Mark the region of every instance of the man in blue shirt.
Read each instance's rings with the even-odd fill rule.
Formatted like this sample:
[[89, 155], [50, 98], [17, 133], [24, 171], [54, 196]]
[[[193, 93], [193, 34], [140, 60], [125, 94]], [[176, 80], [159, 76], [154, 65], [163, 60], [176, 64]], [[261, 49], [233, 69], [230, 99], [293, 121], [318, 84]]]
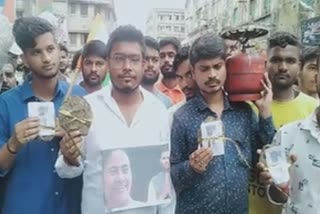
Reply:
[[[228, 98], [222, 89], [226, 79], [226, 69], [225, 62], [226, 52], [223, 40], [215, 35], [209, 34], [201, 37], [195, 41], [191, 48], [190, 55], [190, 63], [192, 67], [192, 75], [198, 85], [200, 93], [180, 108], [174, 115], [171, 133], [171, 174], [177, 197], [176, 214], [188, 213], [215, 214], [246, 214], [248, 210], [248, 184], [249, 168], [253, 154], [264, 145], [271, 142], [275, 132], [271, 116], [271, 107], [272, 95], [271, 84], [266, 75], [265, 91], [264, 95], [260, 100], [254, 101], [259, 111], [259, 121], [248, 103], [235, 103], [229, 102]], [[207, 133], [210, 137], [209, 146], [205, 146], [204, 142], [208, 141], [208, 137], [204, 137], [204, 131], [209, 129]], [[204, 129], [200, 127], [210, 122], [215, 125]], [[219, 135], [214, 135], [219, 130]], [[218, 141], [220, 146], [218, 151]]]
[[[35, 102], [50, 101], [54, 103], [56, 113], [61, 105], [69, 85], [63, 81], [59, 81], [59, 49], [53, 33], [53, 28], [48, 22], [40, 18], [33, 17], [17, 19], [12, 29], [17, 43], [23, 51], [23, 60], [25, 64], [32, 73], [23, 84], [5, 93], [0, 96], [0, 174], [7, 177], [7, 183], [3, 208], [2, 213], [7, 214], [19, 214], [23, 213], [42, 214], [78, 214], [80, 209], [81, 181], [80, 177], [68, 180], [59, 178], [54, 169], [54, 164], [57, 158], [62, 132], [57, 131], [55, 137], [50, 141], [44, 142], [38, 138], [40, 126], [39, 118], [28, 117], [28, 111], [27, 106], [28, 102]], [[74, 95], [84, 95], [85, 91], [79, 87], [74, 87], [73, 92]]]

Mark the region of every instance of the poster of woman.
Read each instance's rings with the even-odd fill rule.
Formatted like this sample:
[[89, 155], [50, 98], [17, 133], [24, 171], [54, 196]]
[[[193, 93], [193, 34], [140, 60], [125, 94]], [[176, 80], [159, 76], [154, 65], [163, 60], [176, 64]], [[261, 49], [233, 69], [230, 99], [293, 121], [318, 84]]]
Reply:
[[143, 207], [159, 205], [169, 204], [174, 193], [170, 177], [169, 150], [164, 146], [143, 146], [145, 147], [125, 148], [121, 148], [109, 150], [105, 150], [103, 153], [103, 167], [104, 171], [103, 175], [105, 207], [106, 213], [114, 213], [121, 211], [129, 210]]

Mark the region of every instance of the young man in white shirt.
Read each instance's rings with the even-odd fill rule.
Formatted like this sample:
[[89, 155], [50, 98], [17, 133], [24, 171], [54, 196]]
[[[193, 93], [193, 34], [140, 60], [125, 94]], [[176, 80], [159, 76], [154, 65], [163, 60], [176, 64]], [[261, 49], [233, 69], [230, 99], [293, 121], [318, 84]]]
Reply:
[[[90, 104], [94, 115], [93, 122], [88, 135], [83, 142], [78, 131], [70, 133], [73, 142], [66, 136], [61, 142], [61, 154], [56, 163], [56, 168], [57, 172], [61, 177], [66, 178], [74, 177], [83, 173], [84, 183], [82, 197], [82, 213], [87, 214], [120, 213], [117, 211], [111, 210], [107, 210], [105, 201], [106, 195], [104, 192], [105, 181], [104, 174], [106, 172], [103, 167], [103, 152], [109, 150], [116, 150], [126, 148], [139, 148], [145, 146], [169, 146], [169, 135], [168, 114], [165, 108], [161, 102], [149, 92], [140, 87], [144, 71], [144, 60], [145, 48], [143, 35], [140, 31], [129, 25], [130, 26], [121, 26], [114, 31], [110, 36], [107, 47], [107, 62], [112, 84], [108, 87], [102, 89], [87, 96], [86, 99]], [[125, 210], [122, 214], [151, 214], [160, 213], [156, 204], [147, 204], [143, 207]], [[126, 174], [131, 173], [128, 167], [121, 166], [122, 180]], [[118, 186], [118, 190], [128, 191], [132, 185], [125, 184]], [[83, 157], [80, 158], [80, 151], [77, 147], [83, 146]], [[119, 174], [121, 170], [117, 170], [114, 166], [112, 174]], [[147, 167], [150, 163], [146, 160], [139, 160]], [[136, 171], [131, 172], [137, 176]]]

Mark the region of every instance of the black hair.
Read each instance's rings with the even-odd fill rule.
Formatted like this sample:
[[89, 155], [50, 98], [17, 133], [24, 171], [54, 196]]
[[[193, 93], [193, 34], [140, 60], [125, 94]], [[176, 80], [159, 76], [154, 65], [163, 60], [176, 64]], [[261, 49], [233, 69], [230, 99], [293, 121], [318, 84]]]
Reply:
[[174, 59], [173, 66], [173, 70], [176, 71], [177, 71], [178, 67], [186, 60], [190, 58], [189, 57], [190, 46], [184, 46], [186, 47], [182, 47], [176, 55]]
[[17, 44], [23, 52], [27, 49], [34, 48], [36, 45], [35, 39], [39, 36], [44, 34], [47, 33], [52, 33], [53, 36], [54, 34], [53, 27], [47, 20], [37, 17], [24, 17], [16, 20], [13, 26], [13, 34], [15, 38]]
[[207, 34], [202, 36], [195, 40], [191, 47], [189, 57], [191, 65], [193, 66], [199, 61], [203, 59], [211, 59], [215, 58], [220, 57], [225, 60], [226, 54], [226, 47], [224, 41], [220, 36], [210, 33]]
[[302, 69], [306, 63], [312, 60], [319, 59], [320, 57], [320, 48], [317, 46], [306, 46], [308, 47], [304, 47], [302, 54], [301, 67]]
[[284, 48], [288, 45], [297, 46], [295, 47], [301, 48], [301, 45], [298, 38], [294, 35], [288, 32], [280, 31], [273, 33], [268, 39], [268, 49], [271, 49], [278, 46]]
[[104, 152], [103, 151], [104, 162], [105, 160], [104, 164], [108, 163], [110, 160], [109, 160], [114, 152], [121, 152], [125, 154], [128, 158], [131, 165], [131, 163], [130, 158], [127, 152], [125, 151], [127, 150], [119, 149], [114, 149], [112, 150], [108, 150]]
[[159, 43], [160, 47], [160, 49], [164, 47], [165, 46], [169, 45], [173, 45], [175, 48], [177, 53], [180, 50], [181, 46], [181, 44], [179, 40], [175, 37], [167, 37], [162, 39], [161, 39]]
[[66, 52], [67, 56], [69, 52], [66, 46], [65, 45], [60, 43], [59, 45], [60, 51], [62, 51]]
[[143, 58], [145, 55], [145, 46], [144, 37], [141, 31], [135, 28], [134, 26], [130, 25], [122, 25], [124, 26], [120, 26], [113, 31], [110, 35], [107, 46], [107, 55], [109, 58], [113, 47], [115, 43], [122, 42], [134, 42], [138, 43], [141, 47]]
[[154, 38], [149, 36], [145, 36], [144, 39], [145, 39], [145, 43], [146, 47], [147, 47], [157, 50], [159, 53], [160, 49], [159, 42]]
[[81, 49], [76, 52], [74, 54], [71, 64], [71, 70], [75, 70], [77, 66], [78, 61], [82, 53], [82, 49]]
[[102, 41], [98, 40], [93, 40], [89, 42], [84, 46], [81, 56], [82, 54], [82, 58], [84, 59], [88, 57], [93, 55], [96, 56], [100, 57], [104, 59], [108, 58], [107, 57], [107, 50], [106, 46]]

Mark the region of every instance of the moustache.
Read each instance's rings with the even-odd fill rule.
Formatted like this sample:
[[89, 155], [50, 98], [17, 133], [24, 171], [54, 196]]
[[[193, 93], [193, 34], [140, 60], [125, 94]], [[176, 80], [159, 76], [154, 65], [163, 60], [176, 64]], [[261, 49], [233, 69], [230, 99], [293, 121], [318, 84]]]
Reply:
[[167, 67], [171, 67], [169, 68], [174, 67], [172, 65], [166, 62], [165, 63], [162, 67], [162, 68]]
[[182, 91], [188, 91], [193, 90], [189, 87], [187, 86], [183, 88]]
[[289, 78], [291, 76], [287, 73], [279, 73], [274, 76], [279, 77], [285, 77]]
[[208, 78], [210, 79], [206, 81], [205, 84], [206, 85], [216, 84], [220, 84], [222, 82], [216, 78]]
[[156, 73], [156, 70], [152, 69], [145, 69], [145, 72], [151, 72]]

